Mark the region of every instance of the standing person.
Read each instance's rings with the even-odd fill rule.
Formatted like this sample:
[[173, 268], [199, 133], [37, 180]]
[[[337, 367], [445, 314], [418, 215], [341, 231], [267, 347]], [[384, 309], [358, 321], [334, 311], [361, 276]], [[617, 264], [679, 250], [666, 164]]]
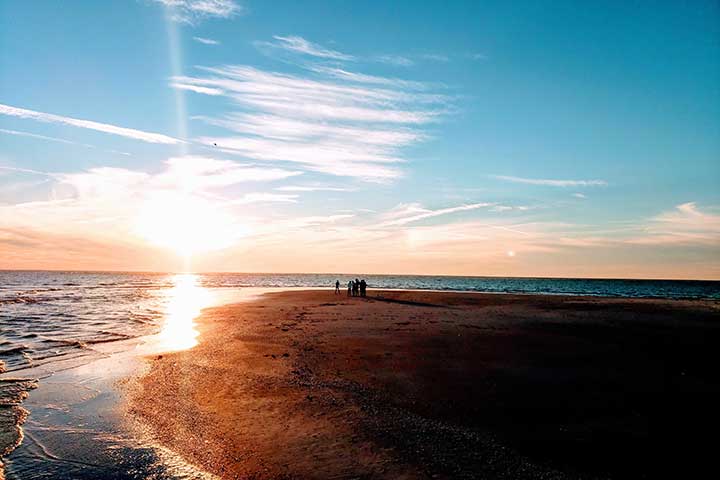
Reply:
[[353, 284], [352, 280], [348, 282], [347, 295], [348, 297], [352, 295], [351, 294], [353, 289]]
[[339, 294], [340, 292], [340, 284], [339, 280], [336, 280], [335, 287], [335, 294]]
[[367, 284], [364, 278], [360, 282], [360, 293], [361, 297], [365, 297], [366, 296], [366, 292]]
[[360, 284], [358, 279], [356, 278], [353, 283], [353, 296], [358, 296], [359, 294], [359, 286]]

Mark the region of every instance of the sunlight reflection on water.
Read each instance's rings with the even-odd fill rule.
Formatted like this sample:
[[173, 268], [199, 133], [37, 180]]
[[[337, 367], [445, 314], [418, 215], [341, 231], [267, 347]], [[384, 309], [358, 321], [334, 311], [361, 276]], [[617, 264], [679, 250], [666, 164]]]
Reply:
[[197, 345], [199, 333], [197, 329], [196, 321], [204, 308], [243, 301], [251, 300], [267, 292], [282, 290], [292, 290], [288, 288], [261, 288], [253, 287], [240, 289], [234, 288], [220, 289], [203, 287], [200, 275], [187, 273], [174, 275], [171, 280], [172, 285], [165, 294], [167, 301], [164, 311], [164, 321], [158, 334], [147, 337], [146, 341], [138, 347], [137, 353], [145, 354], [180, 351], [189, 349]]
[[198, 276], [194, 274], [179, 274], [173, 277], [174, 286], [168, 291], [169, 300], [167, 304], [165, 320], [161, 331], [156, 338], [155, 348], [161, 351], [176, 351], [191, 348], [197, 344], [198, 331], [196, 330], [194, 321], [200, 314], [202, 309], [210, 305], [212, 301], [210, 291], [198, 284]]

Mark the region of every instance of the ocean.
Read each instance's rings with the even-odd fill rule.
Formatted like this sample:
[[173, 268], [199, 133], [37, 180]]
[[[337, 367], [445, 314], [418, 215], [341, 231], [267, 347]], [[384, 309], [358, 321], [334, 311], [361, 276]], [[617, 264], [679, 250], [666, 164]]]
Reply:
[[[7, 478], [147, 478], [195, 478], [191, 468], [128, 430], [112, 408], [119, 399], [113, 383], [137, 367], [137, 352], [168, 351], [193, 346], [195, 336], [192, 321], [204, 307], [241, 300], [266, 289], [311, 288], [333, 288], [337, 279], [344, 288], [350, 279], [365, 278], [371, 295], [373, 289], [415, 289], [526, 294], [581, 295], [618, 297], [720, 300], [720, 282], [706, 281], [570, 279], [340, 274], [196, 274], [11, 271], [0, 271], [0, 449], [10, 451], [20, 442], [19, 447], [4, 459]], [[30, 416], [21, 431], [17, 426], [29, 411]]]

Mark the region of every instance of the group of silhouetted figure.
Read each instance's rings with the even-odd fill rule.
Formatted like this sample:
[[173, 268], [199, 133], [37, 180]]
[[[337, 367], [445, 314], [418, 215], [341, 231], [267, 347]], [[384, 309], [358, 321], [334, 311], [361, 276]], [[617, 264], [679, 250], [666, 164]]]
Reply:
[[[347, 296], [354, 296], [366, 297], [367, 283], [364, 279], [360, 280], [357, 279], [353, 280], [349, 280], [347, 287]], [[335, 294], [340, 294], [340, 284], [339, 280], [336, 280], [335, 289]]]

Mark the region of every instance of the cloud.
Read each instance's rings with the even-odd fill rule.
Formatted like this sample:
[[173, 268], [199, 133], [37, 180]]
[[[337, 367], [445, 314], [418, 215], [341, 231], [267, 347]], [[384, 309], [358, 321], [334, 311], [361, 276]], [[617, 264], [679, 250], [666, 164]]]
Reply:
[[325, 191], [340, 192], [348, 192], [354, 190], [349, 188], [343, 187], [321, 186], [290, 186], [284, 186], [278, 187], [274, 190], [282, 191], [305, 192]]
[[607, 182], [603, 180], [567, 180], [545, 179], [539, 179], [525, 178], [512, 176], [496, 175], [492, 175], [492, 177], [501, 180], [517, 183], [557, 187], [577, 187], [600, 186], [608, 186]]
[[[262, 70], [246, 65], [236, 65], [220, 67], [197, 67], [213, 77], [191, 77], [183, 76], [173, 77], [172, 81], [183, 83], [221, 88], [231, 94], [235, 94], [235, 99], [244, 101], [251, 105], [255, 102], [268, 101], [286, 102], [295, 99], [299, 103], [312, 100], [318, 102], [325, 98], [327, 104], [337, 104], [341, 103], [352, 104], [359, 103], [385, 107], [391, 111], [394, 105], [405, 102], [411, 102], [421, 104], [441, 104], [450, 100], [446, 95], [411, 91], [407, 91], [404, 85], [398, 85], [399, 88], [386, 88], [348, 84], [326, 79], [309, 78]], [[417, 112], [410, 112], [415, 114], [408, 119], [402, 119], [401, 122], [414, 122], [417, 118], [426, 119], [428, 111], [421, 116]], [[318, 112], [314, 114], [323, 117], [334, 117], [333, 113]]]
[[201, 43], [207, 45], [218, 45], [222, 42], [220, 42], [216, 40], [203, 37], [194, 36], [193, 38], [196, 42]]
[[273, 42], [258, 41], [254, 42], [255, 46], [261, 49], [267, 48], [276, 49], [280, 49], [295, 53], [325, 59], [348, 61], [354, 61], [355, 57], [333, 50], [318, 45], [298, 36], [282, 36], [276, 35], [272, 37], [277, 41]]
[[[253, 270], [280, 271], [335, 270], [341, 257], [343, 268], [390, 273], [529, 275], [586, 275], [590, 271], [602, 276], [669, 276], [668, 272], [681, 276], [717, 276], [718, 263], [711, 260], [699, 265], [685, 262], [695, 251], [716, 252], [720, 241], [720, 218], [715, 207], [702, 208], [694, 202], [682, 203], [639, 224], [605, 232], [594, 226], [532, 220], [525, 210], [511, 216], [503, 204], [477, 203], [430, 209], [418, 203], [405, 203], [383, 213], [355, 214], [323, 209], [301, 217], [281, 209], [300, 200], [298, 194], [309, 189], [288, 185], [264, 192], [254, 183], [292, 178], [292, 171], [205, 157], [180, 157], [168, 159], [157, 173], [105, 167], [78, 172], [53, 174], [48, 179], [56, 185], [48, 200], [0, 206], [0, 258], [12, 258], [14, 267], [33, 268], [46, 264], [58, 268], [144, 268], [167, 269], [177, 265], [154, 263], [163, 253], [147, 245], [202, 230], [218, 233], [207, 239], [209, 249], [224, 249], [198, 268], [209, 270]], [[641, 251], [669, 264], [629, 262], [607, 265], [608, 255], [620, 259], [634, 256]], [[227, 188], [235, 184], [254, 187], [248, 192], [228, 193]], [[121, 255], [124, 264], [106, 256], [109, 249]], [[59, 264], [58, 249], [68, 254], [70, 260]], [[474, 211], [470, 220], [452, 215]], [[272, 210], [262, 211], [262, 203], [275, 204]], [[168, 222], [163, 216], [171, 214], [178, 218]], [[321, 184], [307, 184], [312, 188], [329, 187]], [[664, 255], [671, 248], [674, 255]]]
[[206, 87], [201, 86], [197, 85], [188, 84], [177, 82], [173, 82], [169, 85], [173, 88], [184, 90], [192, 91], [196, 93], [208, 95], [215, 96], [223, 95], [225, 93], [222, 89]]
[[106, 124], [92, 121], [78, 119], [46, 113], [0, 104], [0, 114], [4, 115], [50, 123], [58, 123], [102, 132], [151, 143], [170, 144], [175, 144], [182, 143], [181, 140], [168, 136], [160, 134]]
[[494, 205], [490, 210], [496, 212], [520, 211], [528, 211], [535, 207], [519, 205], [521, 206], [498, 205]]
[[32, 174], [48, 176], [53, 176], [53, 174], [46, 172], [33, 169], [29, 169], [20, 167], [0, 166], [0, 170], [8, 171], [12, 172]]
[[[202, 250], [220, 249], [231, 245], [249, 231], [241, 205], [297, 201], [298, 194], [257, 191], [257, 184], [296, 177], [300, 172], [276, 168], [269, 168], [206, 157], [191, 156], [169, 158], [158, 172], [149, 172], [113, 167], [98, 167], [76, 172], [47, 174], [50, 181], [49, 189], [43, 199], [0, 206], [0, 230], [31, 231], [47, 237], [79, 238], [111, 248], [121, 245], [131, 245], [137, 248], [158, 245], [178, 250], [187, 247]], [[236, 190], [253, 185], [255, 191], [244, 193]], [[22, 169], [13, 169], [19, 173], [45, 173]], [[231, 186], [233, 194], [227, 194]]]
[[162, 4], [170, 10], [170, 18], [175, 21], [185, 23], [194, 23], [200, 20], [211, 18], [229, 18], [242, 13], [243, 8], [233, 0], [152, 0]]
[[412, 144], [426, 139], [424, 134], [411, 128], [383, 126], [366, 126], [335, 124], [315, 122], [290, 117], [271, 114], [230, 114], [224, 118], [218, 119], [200, 117], [203, 121], [240, 133], [246, 133], [278, 140], [297, 141], [309, 138], [332, 140], [342, 144], [368, 144], [380, 147], [400, 147]]
[[338, 71], [315, 70], [321, 77], [310, 78], [263, 70], [243, 65], [199, 68], [208, 75], [173, 77], [172, 83], [221, 91], [236, 106], [236, 110], [219, 117], [193, 117], [205, 122], [232, 131], [230, 136], [204, 136], [194, 140], [217, 150], [255, 160], [295, 162], [310, 170], [332, 175], [355, 177], [370, 181], [389, 181], [402, 175], [402, 171], [391, 164], [403, 164], [401, 149], [425, 140], [428, 136], [418, 128], [424, 124], [437, 121], [448, 109], [449, 97], [417, 88], [420, 84], [412, 85], [394, 81], [379, 85], [343, 81], [337, 77]]
[[91, 145], [75, 142], [63, 139], [25, 132], [13, 130], [4, 129], [0, 129], [0, 132], [11, 135], [22, 136], [60, 143], [72, 145], [78, 145], [88, 147], [95, 147]]
[[627, 243], [646, 245], [687, 245], [698, 244], [712, 246], [720, 246], [720, 215], [701, 211], [695, 202], [688, 202], [676, 206], [673, 210], [662, 213], [652, 218], [642, 226], [643, 233], [626, 239]]
[[363, 83], [385, 85], [397, 88], [407, 88], [419, 90], [423, 90], [429, 88], [427, 84], [422, 82], [412, 81], [395, 78], [376, 76], [353, 72], [340, 68], [316, 65], [308, 66], [310, 70], [343, 80], [359, 83]]
[[245, 194], [238, 198], [230, 200], [224, 205], [242, 205], [256, 203], [271, 203], [275, 202], [286, 203], [296, 203], [297, 201], [298, 195], [283, 194], [278, 194], [263, 192], [253, 192]]
[[579, 198], [582, 199], [588, 198], [583, 194], [578, 192], [579, 193], [573, 193], [573, 197]]
[[379, 55], [372, 58], [376, 62], [388, 64], [396, 66], [402, 66], [407, 67], [412, 66], [416, 63], [408, 57], [397, 55]]
[[458, 206], [435, 210], [428, 210], [416, 203], [412, 204], [402, 204], [392, 211], [385, 215], [391, 219], [379, 224], [383, 227], [403, 225], [422, 220], [463, 211], [475, 210], [481, 208], [492, 206], [494, 204], [488, 203], [477, 203]]
[[40, 180], [25, 181], [15, 182], [7, 184], [3, 184], [0, 190], [0, 196], [8, 196], [8, 199], [13, 198], [15, 194], [21, 194], [34, 191], [33, 190], [37, 187], [44, 185], [51, 181], [50, 177]]
[[487, 55], [486, 55], [482, 53], [470, 53], [466, 55], [469, 58], [473, 60], [485, 60], [488, 58]]
[[253, 240], [258, 240], [269, 244], [282, 243], [286, 242], [287, 235], [299, 233], [313, 227], [333, 228], [335, 224], [341, 223], [356, 216], [352, 214], [348, 214], [336, 213], [335, 214], [323, 215], [297, 216], [276, 218], [271, 222], [265, 222], [260, 225], [256, 225], [253, 229], [254, 235]]
[[214, 189], [252, 182], [271, 182], [300, 176], [302, 172], [272, 167], [271, 168], [200, 156], [183, 156], [170, 158], [165, 161], [163, 170], [155, 174], [115, 167], [95, 167], [81, 172], [65, 173], [53, 173], [30, 169], [5, 166], [0, 166], [0, 170], [51, 177], [59, 184], [72, 187], [68, 192], [68, 197], [103, 197], [105, 192], [111, 194], [117, 191], [131, 192], [153, 190], [179, 190], [185, 192], [203, 194]]
[[242, 164], [228, 160], [220, 160], [208, 157], [194, 156], [173, 157], [165, 161], [166, 169], [154, 177], [153, 181], [156, 186], [175, 188], [180, 188], [186, 191], [194, 191], [222, 187], [249, 182], [263, 182], [280, 180], [298, 176], [302, 172], [277, 168], [268, 168]]
[[321, 216], [312, 216], [300, 217], [291, 220], [286, 224], [296, 227], [306, 227], [312, 225], [330, 224], [353, 218], [354, 214], [333, 214], [335, 215]]
[[[254, 46], [263, 53], [268, 55], [283, 52], [295, 55], [300, 55], [322, 60], [327, 60], [336, 62], [371, 62], [382, 63], [395, 66], [408, 67], [415, 65], [417, 61], [426, 61], [446, 63], [452, 59], [449, 55], [433, 53], [410, 55], [382, 54], [367, 56], [360, 56], [352, 55], [328, 48], [296, 35], [283, 36], [273, 35], [274, 41], [253, 41]], [[321, 68], [323, 67], [311, 64], [301, 65], [305, 69]], [[297, 63], [292, 61], [289, 63]]]
[[[690, 247], [697, 248], [718, 248], [720, 244], [720, 215], [701, 210], [694, 201], [675, 206], [672, 210], [663, 212], [647, 219], [621, 223], [615, 229], [600, 228], [590, 225], [579, 225], [563, 224], [559, 225], [561, 231], [556, 232], [555, 244], [565, 247], [582, 248], [606, 248], [618, 249], [639, 246], [650, 246], [658, 248], [657, 252], [665, 252], [661, 249], [672, 248], [679, 252]], [[717, 206], [711, 210], [717, 210]]]
[[[0, 129], [0, 133], [3, 133], [11, 135], [21, 136], [60, 143], [71, 145], [75, 145], [94, 149], [99, 148], [94, 145], [71, 141], [64, 139], [25, 132], [5, 129]], [[109, 149], [102, 149], [103, 151], [126, 156], [130, 156], [130, 153]]]
[[398, 158], [387, 156], [383, 148], [375, 149], [367, 148], [363, 150], [344, 145], [307, 141], [282, 141], [270, 139], [261, 139], [249, 137], [201, 137], [196, 140], [206, 145], [215, 145], [222, 151], [256, 160], [273, 161], [283, 161], [300, 163], [313, 170], [340, 176], [349, 176], [367, 178], [394, 178], [400, 174], [394, 168], [381, 164], [399, 162]]
[[423, 54], [419, 57], [425, 60], [433, 61], [437, 62], [446, 63], [450, 61], [450, 60], [449, 56], [441, 54]]
[[[512, 223], [502, 219], [492, 222], [481, 220], [437, 223], [430, 225], [414, 225], [411, 217], [429, 214], [438, 216], [451, 213], [459, 207], [473, 207], [469, 205], [431, 211], [419, 204], [401, 204], [389, 211], [375, 216], [347, 217], [338, 214], [319, 217], [317, 222], [311, 220], [316, 217], [277, 219], [266, 226], [254, 230], [254, 234], [245, 238], [235, 251], [247, 268], [260, 269], [262, 265], [275, 271], [305, 271], [308, 267], [308, 259], [312, 259], [312, 268], [324, 271], [337, 271], [337, 259], [341, 258], [342, 269], [382, 272], [478, 274], [478, 272], [508, 275], [511, 271], [507, 252], [511, 250], [525, 263], [525, 259], [537, 255], [558, 253], [559, 247], [547, 244], [553, 237], [553, 225], [538, 223]], [[304, 256], [297, 257], [297, 248], [301, 244]], [[396, 224], [387, 225], [388, 219], [397, 220]], [[294, 241], [290, 244], [286, 241], [289, 237]], [[257, 266], [248, 264], [257, 261]], [[332, 250], [332, 257], [326, 254]]]

